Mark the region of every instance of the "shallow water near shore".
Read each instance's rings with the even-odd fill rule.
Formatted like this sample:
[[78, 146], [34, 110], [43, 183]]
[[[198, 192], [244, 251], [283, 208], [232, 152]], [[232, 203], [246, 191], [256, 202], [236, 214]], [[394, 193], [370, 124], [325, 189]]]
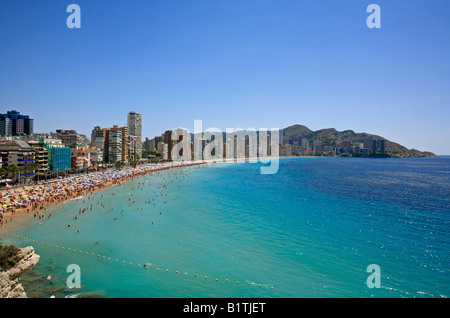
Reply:
[[[32, 217], [22, 219], [11, 228], [0, 229], [0, 233], [20, 235], [29, 239], [0, 236], [3, 244], [14, 244], [21, 247], [32, 245], [41, 258], [35, 269], [24, 277], [24, 286], [30, 297], [183, 297], [446, 297], [450, 296], [449, 256], [450, 210], [448, 203], [450, 195], [450, 158], [408, 159], [306, 158], [280, 160], [280, 171], [274, 175], [260, 175], [260, 164], [217, 164], [168, 170], [141, 177], [47, 209], [46, 218], [40, 222]], [[81, 289], [71, 291], [66, 287], [67, 267], [71, 264], [79, 264], [81, 271]], [[378, 264], [381, 269], [381, 289], [371, 289], [366, 286], [369, 264]]]

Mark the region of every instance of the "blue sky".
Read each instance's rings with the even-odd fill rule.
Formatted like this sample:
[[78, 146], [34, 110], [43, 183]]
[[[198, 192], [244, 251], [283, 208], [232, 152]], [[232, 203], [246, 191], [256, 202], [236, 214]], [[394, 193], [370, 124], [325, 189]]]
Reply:
[[[439, 154], [450, 154], [450, 0], [421, 1], [305, 0], [159, 0], [70, 1], [30, 0], [1, 0], [0, 5], [0, 112], [15, 109], [35, 119], [35, 131], [53, 131], [60, 128], [77, 130], [88, 135], [95, 125], [107, 127], [126, 124], [126, 115], [131, 110], [141, 113], [144, 118], [143, 136], [151, 138], [167, 130], [182, 127], [193, 130], [194, 119], [202, 119], [204, 128], [282, 128], [295, 124], [303, 124], [312, 129], [332, 128], [377, 134], [411, 148], [433, 151]], [[366, 7], [374, 2], [381, 7], [382, 29], [368, 29]], [[81, 29], [68, 29], [66, 7], [74, 2], [81, 7]]]

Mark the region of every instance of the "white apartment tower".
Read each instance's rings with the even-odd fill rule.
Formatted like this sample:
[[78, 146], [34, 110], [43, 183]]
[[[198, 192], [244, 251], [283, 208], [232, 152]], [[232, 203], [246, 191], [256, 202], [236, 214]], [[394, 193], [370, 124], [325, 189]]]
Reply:
[[132, 111], [128, 114], [127, 120], [128, 132], [129, 136], [133, 136], [136, 137], [137, 150], [137, 154], [141, 157], [142, 149], [142, 115]]

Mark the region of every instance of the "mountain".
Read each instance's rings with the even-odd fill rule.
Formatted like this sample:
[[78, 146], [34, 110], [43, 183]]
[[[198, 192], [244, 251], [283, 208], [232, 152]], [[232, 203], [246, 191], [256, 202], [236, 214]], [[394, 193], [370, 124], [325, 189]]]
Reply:
[[363, 143], [365, 139], [370, 138], [378, 140], [385, 140], [385, 147], [387, 155], [393, 157], [432, 157], [437, 156], [430, 152], [413, 149], [409, 149], [399, 144], [377, 135], [365, 133], [357, 133], [352, 130], [338, 131], [333, 128], [324, 129], [313, 131], [302, 125], [293, 125], [282, 130], [282, 138], [283, 144], [287, 144], [291, 140], [298, 140], [299, 137], [307, 139], [310, 143], [317, 140], [322, 141], [324, 146], [341, 147], [342, 141], [348, 140], [353, 143]]

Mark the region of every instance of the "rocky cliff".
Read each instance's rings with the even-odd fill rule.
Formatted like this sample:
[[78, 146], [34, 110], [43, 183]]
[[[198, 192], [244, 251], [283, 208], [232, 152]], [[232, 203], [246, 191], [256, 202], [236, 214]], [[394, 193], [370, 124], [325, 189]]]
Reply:
[[27, 247], [21, 249], [17, 256], [19, 260], [14, 266], [6, 271], [0, 272], [0, 298], [26, 298], [27, 296], [20, 282], [20, 278], [24, 275], [38, 263], [40, 256], [36, 254], [33, 247]]

